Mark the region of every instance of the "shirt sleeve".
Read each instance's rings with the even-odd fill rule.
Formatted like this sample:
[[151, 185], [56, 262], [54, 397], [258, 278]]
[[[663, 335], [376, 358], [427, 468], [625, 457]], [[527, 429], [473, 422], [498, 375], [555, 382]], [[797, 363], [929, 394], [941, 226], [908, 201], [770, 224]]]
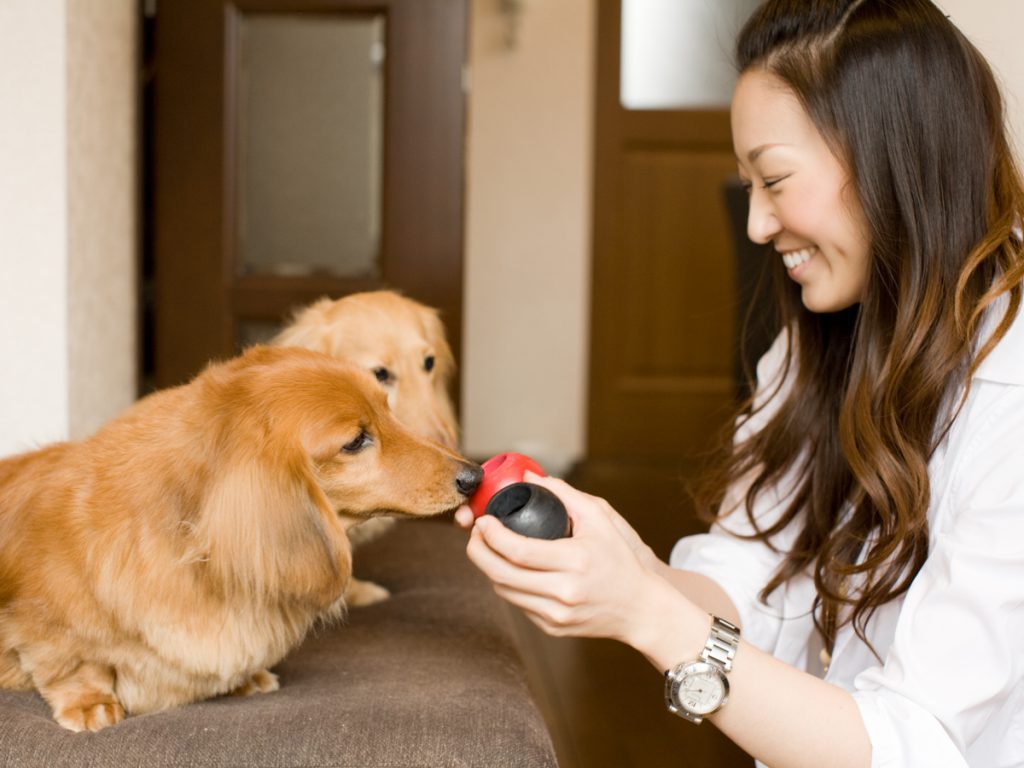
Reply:
[[[728, 596], [737, 610], [744, 639], [763, 650], [783, 657], [791, 654], [779, 654], [780, 638], [787, 635], [792, 646], [805, 650], [813, 625], [811, 615], [814, 593], [810, 579], [794, 578], [771, 594], [765, 603], [758, 597], [780, 564], [791, 542], [792, 531], [782, 533], [773, 540], [774, 548], [763, 542], [742, 538], [755, 532], [743, 501], [750, 478], [739, 478], [728, 490], [722, 509], [734, 509], [726, 517], [713, 525], [708, 533], [689, 536], [678, 540], [668, 560], [672, 567], [699, 573], [713, 580]], [[794, 372], [784, 369], [789, 335], [784, 330], [756, 366], [758, 383], [753, 414], [737, 428], [735, 440], [739, 444], [764, 427], [779, 407], [790, 387]], [[763, 525], [785, 509], [785, 494], [776, 489], [766, 489], [756, 500], [753, 516]], [[785, 658], [796, 664], [796, 658]], [[785, 479], [779, 488], [786, 488]]]
[[[883, 662], [856, 676], [853, 694], [872, 742], [873, 768], [959, 768], [968, 765], [965, 757], [977, 742], [998, 733], [999, 744], [984, 744], [985, 765], [1018, 765], [1024, 742], [1024, 723], [1016, 722], [1011, 697], [1018, 697], [1024, 669], [1024, 498], [1024, 387], [1002, 387], [965, 435], [965, 444], [952, 470], [948, 509], [937, 514], [940, 530], [932, 530], [930, 555], [907, 593], [897, 621], [894, 640]], [[1007, 761], [990, 759], [1005, 750]]]

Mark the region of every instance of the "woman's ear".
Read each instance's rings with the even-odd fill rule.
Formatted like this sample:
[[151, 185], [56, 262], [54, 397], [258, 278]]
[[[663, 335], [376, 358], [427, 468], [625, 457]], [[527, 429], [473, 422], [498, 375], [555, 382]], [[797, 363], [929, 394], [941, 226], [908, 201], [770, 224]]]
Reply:
[[314, 481], [308, 458], [302, 455], [290, 460], [268, 448], [263, 456], [250, 458], [230, 464], [223, 474], [214, 479], [202, 505], [194, 530], [197, 545], [202, 548], [205, 571], [220, 589], [262, 599], [274, 596], [311, 603], [324, 610], [340, 598], [351, 577], [351, 550], [346, 534], [319, 486]]

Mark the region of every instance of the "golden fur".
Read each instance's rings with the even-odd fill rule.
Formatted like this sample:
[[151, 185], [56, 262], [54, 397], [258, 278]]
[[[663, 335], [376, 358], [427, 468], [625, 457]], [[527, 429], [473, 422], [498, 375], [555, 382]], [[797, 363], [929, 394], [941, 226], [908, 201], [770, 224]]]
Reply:
[[[300, 347], [322, 352], [370, 371], [387, 394], [389, 405], [402, 423], [417, 433], [454, 449], [458, 441], [458, 428], [449, 391], [455, 368], [454, 358], [437, 310], [392, 291], [381, 290], [351, 294], [336, 300], [325, 298], [295, 313], [291, 323], [271, 341], [276, 345]], [[383, 586], [353, 578], [348, 588], [347, 601], [350, 605], [366, 605], [386, 600], [390, 593]], [[350, 532], [350, 540], [357, 545], [379, 536], [394, 522], [386, 518], [374, 518]]]
[[277, 678], [267, 670], [300, 641], [317, 618], [340, 610], [352, 567], [347, 528], [375, 514], [433, 515], [459, 506], [479, 481], [480, 469], [439, 444], [413, 435], [392, 416], [379, 389], [365, 372], [305, 350], [256, 347], [234, 360], [211, 366], [189, 384], [147, 396], [84, 442], [58, 444], [0, 461], [0, 686], [39, 689], [60, 724], [72, 730], [99, 730], [132, 713], [149, 712], [224, 693], [249, 693], [277, 689]]
[[400, 421], [418, 434], [437, 440], [450, 448], [457, 447], [458, 429], [448, 389], [456, 366], [443, 326], [436, 310], [394, 292], [382, 290], [352, 294], [337, 300], [323, 299], [297, 312], [292, 321], [272, 342], [277, 345], [301, 347], [325, 353], [373, 372], [383, 379], [380, 383], [388, 395], [389, 404]]

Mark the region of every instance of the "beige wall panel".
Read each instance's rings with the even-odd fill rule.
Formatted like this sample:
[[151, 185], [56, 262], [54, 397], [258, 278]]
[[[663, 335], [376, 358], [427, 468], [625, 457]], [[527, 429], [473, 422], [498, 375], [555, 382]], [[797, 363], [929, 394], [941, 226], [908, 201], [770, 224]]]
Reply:
[[138, 3], [128, 0], [92, 0], [67, 3], [67, 64], [68, 274], [69, 436], [76, 439], [91, 433], [136, 399], [136, 310], [137, 212], [137, 49]]

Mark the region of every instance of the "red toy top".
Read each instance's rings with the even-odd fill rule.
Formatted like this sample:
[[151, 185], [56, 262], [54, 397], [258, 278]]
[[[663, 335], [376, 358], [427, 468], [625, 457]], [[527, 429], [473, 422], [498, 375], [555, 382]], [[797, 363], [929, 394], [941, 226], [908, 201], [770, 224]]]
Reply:
[[478, 490], [470, 498], [468, 503], [473, 512], [475, 518], [482, 516], [492, 496], [506, 486], [522, 481], [526, 470], [545, 477], [545, 472], [535, 461], [524, 455], [516, 453], [503, 453], [493, 457], [482, 464], [484, 475]]

